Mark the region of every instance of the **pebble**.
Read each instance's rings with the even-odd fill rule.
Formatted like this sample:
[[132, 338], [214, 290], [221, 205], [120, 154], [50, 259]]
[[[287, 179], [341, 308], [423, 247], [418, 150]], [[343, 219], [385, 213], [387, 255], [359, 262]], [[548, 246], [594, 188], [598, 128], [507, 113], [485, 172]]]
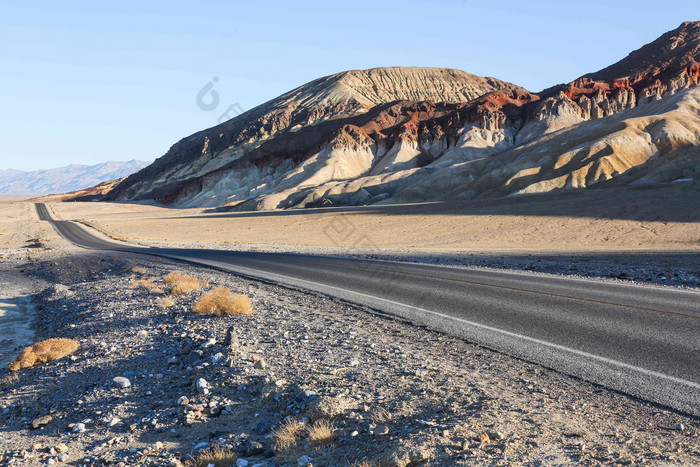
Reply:
[[379, 425], [374, 431], [375, 436], [384, 436], [388, 434], [389, 434], [389, 427], [386, 425]]
[[119, 417], [115, 417], [111, 419], [108, 425], [109, 427], [113, 427], [121, 423], [121, 419], [117, 418]]
[[179, 363], [179, 359], [178, 358], [173, 356], [174, 357], [170, 357], [167, 362], [168, 365], [176, 365]]
[[249, 463], [249, 461], [245, 459], [238, 459], [236, 462], [236, 467], [248, 467]]
[[195, 450], [195, 451], [203, 449], [209, 446], [209, 443], [207, 442], [201, 442], [194, 446], [193, 450]]
[[65, 462], [68, 460], [69, 454], [67, 453], [63, 453], [58, 456], [58, 460], [61, 462]]
[[82, 433], [86, 431], [86, 429], [85, 424], [81, 423], [77, 423], [73, 426], [72, 431], [72, 432], [77, 433]]
[[185, 396], [181, 396], [178, 400], [178, 405], [184, 406], [189, 404], [189, 398]]
[[113, 385], [120, 388], [127, 388], [131, 386], [131, 382], [128, 378], [121, 376], [119, 376], [112, 379], [112, 381]]
[[224, 356], [223, 354], [219, 352], [214, 355], [211, 360], [212, 362], [212, 364], [216, 364], [223, 360]]
[[300, 466], [305, 466], [309, 464], [310, 464], [313, 459], [310, 457], [306, 455], [302, 455], [304, 456], [299, 457], [297, 461], [297, 464]]
[[210, 338], [203, 344], [203, 348], [207, 348], [215, 346], [217, 341], [215, 338]]
[[53, 421], [53, 417], [50, 415], [46, 415], [41, 417], [40, 417], [32, 421], [31, 424], [32, 429], [38, 429], [48, 424], [52, 421]]
[[266, 362], [264, 359], [260, 359], [256, 361], [254, 365], [254, 368], [259, 369], [265, 369], [267, 366]]
[[209, 394], [210, 390], [210, 386], [208, 382], [203, 378], [199, 378], [196, 383], [196, 388], [199, 393], [204, 395]]

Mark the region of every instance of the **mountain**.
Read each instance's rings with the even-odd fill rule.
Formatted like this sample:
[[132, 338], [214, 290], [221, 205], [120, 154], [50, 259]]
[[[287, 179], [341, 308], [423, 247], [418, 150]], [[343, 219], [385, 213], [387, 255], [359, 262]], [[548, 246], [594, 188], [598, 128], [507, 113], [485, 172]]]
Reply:
[[105, 181], [123, 178], [149, 165], [149, 162], [132, 160], [127, 162], [111, 161], [95, 165], [71, 165], [64, 167], [45, 170], [27, 171], [21, 171], [12, 169], [0, 170], [0, 194], [6, 195], [11, 194], [38, 194], [65, 193], [91, 187]]
[[152, 165], [127, 178], [106, 195], [108, 199], [154, 199], [177, 206], [206, 206], [248, 210], [408, 202], [502, 196], [619, 184], [664, 182], [698, 177], [700, 166], [700, 46], [700, 22], [687, 22], [607, 68], [535, 94], [515, 85], [454, 70], [399, 67], [349, 71], [313, 81], [222, 124], [181, 140]]

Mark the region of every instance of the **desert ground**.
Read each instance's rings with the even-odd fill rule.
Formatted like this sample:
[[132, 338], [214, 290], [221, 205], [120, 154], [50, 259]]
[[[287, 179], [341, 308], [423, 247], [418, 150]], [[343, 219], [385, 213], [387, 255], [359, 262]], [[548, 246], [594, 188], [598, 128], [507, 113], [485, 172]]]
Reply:
[[700, 184], [687, 182], [658, 186], [647, 186], [593, 190], [555, 195], [535, 195], [478, 201], [356, 208], [336, 208], [263, 212], [213, 213], [203, 209], [176, 210], [150, 205], [107, 203], [51, 203], [54, 213], [66, 220], [84, 220], [118, 236], [145, 242], [190, 242], [279, 246], [309, 246], [460, 253], [508, 252], [513, 253], [622, 251], [671, 251], [700, 252]]
[[113, 238], [143, 245], [197, 247], [220, 249], [365, 256], [456, 265], [522, 269], [550, 273], [612, 278], [670, 285], [700, 287], [700, 272], [697, 267], [700, 250], [700, 186], [697, 181], [659, 185], [617, 188], [461, 202], [354, 208], [249, 212], [214, 212], [204, 209], [176, 209], [146, 204], [47, 202], [57, 218], [80, 221]]
[[[45, 223], [39, 222], [29, 202], [0, 203], [0, 269], [4, 285], [21, 285], [30, 295], [35, 310], [30, 317], [34, 341], [57, 337], [77, 340], [79, 349], [69, 357], [16, 372], [0, 371], [0, 462], [4, 465], [209, 465], [191, 460], [221, 448], [227, 457], [220, 465], [274, 466], [279, 465], [362, 466], [557, 464], [700, 464], [699, 424], [697, 419], [531, 364], [332, 298], [168, 260], [123, 253], [93, 252], [70, 246]], [[198, 298], [219, 285], [251, 298], [254, 314], [221, 316], [193, 313]], [[164, 277], [177, 270], [198, 280], [198, 288], [175, 296]], [[93, 211], [107, 216], [133, 209], [146, 219], [161, 208], [94, 204]], [[66, 205], [64, 215], [80, 205]], [[235, 338], [226, 340], [231, 328]]]

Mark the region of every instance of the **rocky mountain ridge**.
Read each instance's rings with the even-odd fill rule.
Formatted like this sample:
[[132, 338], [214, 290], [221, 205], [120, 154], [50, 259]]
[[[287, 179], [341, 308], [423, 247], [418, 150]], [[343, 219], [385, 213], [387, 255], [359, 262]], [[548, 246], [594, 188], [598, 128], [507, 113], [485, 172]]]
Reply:
[[74, 164], [67, 166], [53, 169], [30, 171], [23, 171], [11, 169], [0, 170], [0, 194], [4, 195], [65, 193], [88, 188], [103, 182], [123, 178], [151, 164], [144, 161], [130, 160], [132, 161], [110, 161], [93, 165], [84, 165]]
[[667, 181], [697, 177], [700, 128], [697, 85], [700, 74], [700, 23], [688, 22], [634, 52], [616, 64], [568, 83], [534, 94], [514, 85], [453, 70], [393, 67], [341, 73], [316, 80], [218, 126], [183, 139], [153, 165], [126, 179], [107, 196], [112, 199], [154, 199], [177, 206], [205, 206], [244, 209], [268, 209], [403, 202], [507, 195], [588, 187], [616, 179], [631, 182]]

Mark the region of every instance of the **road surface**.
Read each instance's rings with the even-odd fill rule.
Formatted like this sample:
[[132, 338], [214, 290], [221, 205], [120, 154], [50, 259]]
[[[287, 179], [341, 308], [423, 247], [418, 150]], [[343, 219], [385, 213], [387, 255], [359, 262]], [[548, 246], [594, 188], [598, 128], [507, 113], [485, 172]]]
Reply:
[[700, 292], [506, 271], [489, 271], [395, 262], [277, 253], [238, 252], [202, 249], [151, 248], [123, 245], [98, 236], [74, 222], [53, 220], [45, 204], [36, 204], [40, 219], [50, 222], [65, 239], [84, 248], [142, 253], [197, 263], [253, 277], [312, 290], [364, 305], [517, 357], [641, 398], [700, 417]]

